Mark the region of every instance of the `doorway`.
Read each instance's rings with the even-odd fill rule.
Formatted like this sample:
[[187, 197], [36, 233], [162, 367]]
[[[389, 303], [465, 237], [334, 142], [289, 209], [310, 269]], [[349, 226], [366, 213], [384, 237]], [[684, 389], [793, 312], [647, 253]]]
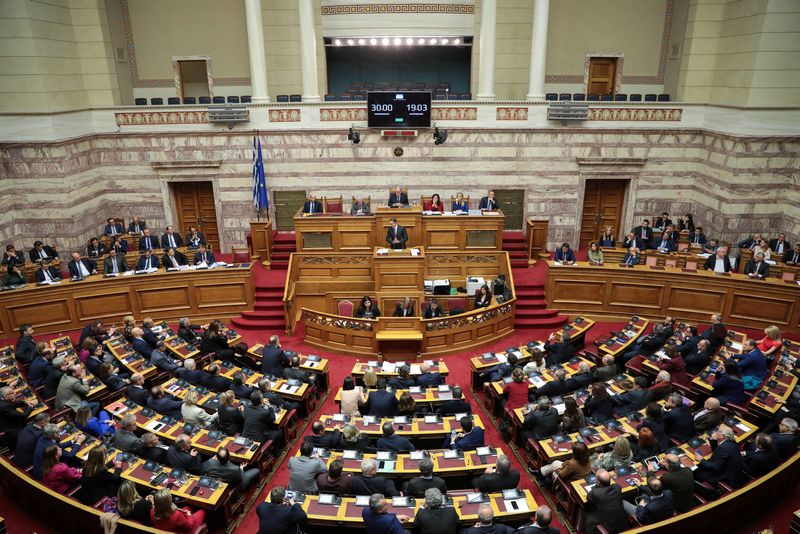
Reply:
[[199, 232], [204, 233], [207, 243], [212, 246], [214, 251], [220, 251], [219, 233], [213, 188], [211, 181], [204, 181], [200, 182], [176, 182], [171, 184], [175, 202], [176, 228], [184, 237], [190, 226], [196, 226]]
[[589, 70], [587, 88], [587, 94], [607, 95], [613, 95], [616, 89], [615, 85], [615, 81], [617, 69], [617, 57], [589, 57]]
[[294, 190], [292, 191], [273, 191], [273, 203], [275, 210], [275, 215], [276, 229], [283, 231], [294, 231], [294, 217], [302, 207], [307, 197], [306, 191], [302, 190]]
[[526, 194], [524, 189], [496, 189], [496, 196], [505, 217], [504, 226], [504, 230], [519, 230], [524, 228], [524, 215]]
[[210, 96], [209, 88], [208, 68], [206, 60], [177, 60], [180, 79], [181, 98], [192, 97]]
[[585, 184], [583, 206], [581, 220], [579, 248], [584, 249], [590, 242], [599, 239], [602, 228], [606, 226], [612, 226], [614, 235], [620, 237], [620, 228], [625, 198], [629, 180], [593, 179], [586, 179]]

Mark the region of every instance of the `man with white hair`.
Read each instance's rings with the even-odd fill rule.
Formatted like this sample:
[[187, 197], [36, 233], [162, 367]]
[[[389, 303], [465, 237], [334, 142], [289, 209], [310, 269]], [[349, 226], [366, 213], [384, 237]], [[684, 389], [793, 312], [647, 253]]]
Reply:
[[720, 409], [720, 401], [714, 397], [709, 397], [704, 403], [704, 408], [694, 416], [694, 423], [695, 429], [697, 433], [702, 433], [716, 427], [724, 419], [724, 415]]
[[177, 371], [176, 373], [178, 377], [193, 385], [200, 385], [205, 375], [204, 371], [197, 369], [195, 359], [190, 358], [183, 361], [183, 369]]
[[388, 505], [384, 496], [378, 492], [370, 496], [369, 503], [362, 511], [362, 517], [367, 534], [404, 534], [402, 523], [408, 522], [410, 518], [405, 515], [399, 515], [392, 513], [387, 513]]
[[444, 380], [439, 372], [430, 372], [431, 365], [424, 363], [420, 366], [420, 374], [416, 380], [418, 385], [424, 388], [435, 387], [443, 384]]
[[699, 462], [694, 474], [695, 481], [704, 482], [724, 482], [733, 487], [737, 488], [742, 486], [744, 482], [743, 472], [744, 468], [741, 455], [732, 429], [725, 425], [720, 425], [718, 429], [712, 433], [711, 440], [717, 440], [717, 445], [709, 460], [705, 460], [695, 452], [695, 460]]
[[745, 274], [752, 279], [763, 279], [769, 276], [769, 266], [765, 261], [765, 256], [763, 252], [757, 252], [748, 262], [745, 267], [744, 274]]
[[[15, 448], [18, 434], [25, 425], [26, 421], [36, 404], [35, 401], [26, 402], [22, 400], [15, 400], [14, 390], [10, 387], [0, 387], [0, 430], [6, 433], [6, 438], [9, 448]], [[24, 411], [20, 412], [16, 408], [24, 408]]]
[[591, 385], [593, 378], [589, 363], [581, 360], [578, 365], [578, 372], [571, 376], [567, 381], [567, 391], [572, 392], [580, 389], [587, 388]]
[[614, 357], [611, 355], [605, 355], [602, 359], [602, 366], [598, 367], [593, 374], [594, 381], [604, 381], [613, 378], [617, 373], [616, 365], [614, 363]]
[[407, 193], [403, 191], [402, 187], [398, 185], [390, 195], [388, 203], [388, 207], [407, 207], [409, 204]]
[[778, 455], [781, 461], [786, 459], [797, 452], [798, 446], [797, 431], [798, 425], [797, 421], [788, 417], [784, 417], [779, 424], [779, 433], [769, 434], [773, 441], [773, 448]]
[[424, 507], [419, 508], [414, 519], [414, 532], [421, 534], [428, 534], [448, 532], [458, 532], [459, 528], [459, 519], [454, 507], [450, 506], [444, 507], [444, 498], [441, 491], [436, 488], [429, 488], [424, 492], [425, 503]]
[[377, 461], [373, 458], [364, 458], [361, 463], [361, 474], [353, 477], [351, 484], [351, 493], [358, 495], [371, 495], [379, 493], [388, 498], [400, 495], [395, 486], [393, 481], [382, 476], [376, 476], [377, 470]]
[[514, 533], [514, 529], [506, 525], [498, 523], [494, 523], [494, 512], [490, 504], [484, 503], [479, 506], [478, 511], [478, 521], [475, 525], [464, 530], [462, 530], [462, 534], [510, 534]]

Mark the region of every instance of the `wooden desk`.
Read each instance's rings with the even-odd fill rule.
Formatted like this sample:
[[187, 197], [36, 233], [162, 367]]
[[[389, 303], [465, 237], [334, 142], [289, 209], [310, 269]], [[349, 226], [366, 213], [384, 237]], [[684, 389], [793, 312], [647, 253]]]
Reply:
[[666, 316], [680, 317], [688, 322], [705, 322], [712, 313], [721, 313], [725, 325], [759, 329], [769, 324], [779, 325], [784, 332], [800, 333], [800, 285], [770, 278], [765, 280], [752, 280], [741, 274], [718, 275], [708, 271], [685, 272], [678, 268], [652, 268], [640, 265], [628, 268], [613, 264], [592, 267], [584, 261], [572, 266], [557, 266], [552, 262], [547, 262], [548, 275], [546, 293], [548, 307], [560, 309], [562, 313], [586, 313], [612, 318], [634, 314], [659, 320]]
[[[436, 423], [426, 423], [424, 418], [411, 418], [411, 423], [402, 424], [398, 423], [393, 423], [397, 435], [403, 436], [418, 444], [420, 441], [441, 443], [445, 437], [450, 435], [452, 430], [460, 430], [460, 422], [453, 416], [449, 416]], [[363, 416], [354, 418], [349, 418], [349, 422], [355, 426], [363, 434], [373, 437], [379, 437], [383, 435], [381, 426], [383, 422], [393, 422], [393, 418], [377, 418], [376, 422], [365, 423]], [[324, 424], [326, 432], [332, 432], [337, 425], [344, 423], [336, 420], [333, 415], [320, 415], [319, 420]], [[486, 428], [478, 414], [471, 414], [476, 427]]]
[[100, 319], [109, 324], [118, 323], [126, 314], [140, 317], [151, 316], [160, 320], [177, 321], [180, 317], [189, 316], [196, 320], [233, 317], [253, 307], [254, 295], [250, 264], [241, 264], [232, 268], [163, 272], [107, 278], [97, 274], [79, 282], [65, 280], [54, 286], [36, 286], [30, 284], [21, 288], [0, 293], [0, 337], [16, 337], [19, 325], [30, 322], [40, 334], [82, 329], [91, 320]]
[[[372, 360], [365, 362], [358, 361], [354, 364], [350, 374], [355, 378], [359, 379], [363, 376], [367, 368], [372, 367], [376, 368], [376, 375], [387, 380], [399, 376], [397, 369], [402, 362], [398, 361], [392, 362], [381, 362], [377, 360]], [[438, 360], [426, 360], [422, 362], [408, 362], [410, 370], [409, 374], [413, 377], [419, 376], [422, 373], [420, 367], [422, 363], [428, 364], [432, 373], [437, 372], [442, 376], [445, 381], [450, 371], [444, 361]]]
[[[34, 408], [30, 414], [29, 419], [40, 413], [48, 410], [48, 406], [38, 397], [34, 391], [23, 378], [18, 367], [14, 354], [14, 350], [13, 346], [10, 345], [0, 348], [0, 381], [10, 383], [19, 378], [19, 383], [13, 388], [14, 394], [14, 400], [22, 401], [32, 404]], [[22, 407], [16, 410], [22, 414], [26, 408]]]
[[376, 236], [376, 215], [352, 216], [348, 214], [318, 214], [310, 215], [302, 214], [302, 209], [294, 218], [297, 251], [309, 252], [320, 251], [363, 252], [371, 252], [375, 246], [384, 242], [385, 230], [382, 236]]
[[401, 291], [423, 291], [424, 287], [425, 259], [424, 249], [420, 247], [414, 247], [405, 249], [396, 249], [376, 248], [373, 252], [373, 274], [375, 282], [375, 287], [384, 291], [388, 290]]
[[606, 340], [598, 349], [601, 355], [607, 355], [616, 356], [626, 351], [642, 334], [648, 327], [650, 323], [649, 321], [640, 317], [634, 316], [622, 331], [629, 332], [629, 334], [621, 335]]

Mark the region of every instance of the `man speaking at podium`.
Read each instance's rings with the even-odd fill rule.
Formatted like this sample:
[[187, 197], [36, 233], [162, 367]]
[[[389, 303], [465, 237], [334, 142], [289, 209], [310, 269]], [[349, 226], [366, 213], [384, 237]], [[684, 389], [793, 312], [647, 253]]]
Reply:
[[398, 224], [396, 218], [392, 218], [390, 221], [390, 226], [387, 232], [386, 241], [392, 249], [405, 249], [405, 244], [408, 238], [406, 229]]

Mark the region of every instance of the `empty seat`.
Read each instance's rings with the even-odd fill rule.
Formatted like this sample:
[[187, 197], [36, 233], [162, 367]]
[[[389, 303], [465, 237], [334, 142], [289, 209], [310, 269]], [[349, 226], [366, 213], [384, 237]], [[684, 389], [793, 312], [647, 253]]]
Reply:
[[335, 101], [337, 100], [337, 96], [334, 94], [325, 94], [324, 96], [324, 100], [327, 101]]
[[348, 94], [344, 94], [340, 95], [340, 100], [343, 101], [351, 101], [352, 99], [352, 95]]
[[598, 101], [600, 100], [599, 95], [595, 94], [589, 94], [587, 100], [590, 101]]
[[178, 97], [169, 97], [167, 101], [168, 103], [168, 105], [180, 105], [180, 98]]
[[241, 103], [251, 103], [251, 95], [244, 95], [242, 96], [241, 97]]
[[612, 101], [612, 95], [610, 94], [602, 94], [604, 95], [600, 95], [600, 100], [603, 101]]
[[163, 105], [163, 98], [151, 98], [150, 102], [152, 106], [153, 105]]
[[558, 94], [556, 93], [548, 93], [545, 95], [545, 99], [551, 101], [557, 101], [558, 99]]
[[289, 101], [292, 102], [301, 102], [302, 98], [303, 97], [299, 94], [292, 94], [291, 96], [290, 94]]
[[657, 101], [657, 95], [655, 94], [645, 94], [644, 96], [644, 100], [647, 101]]
[[211, 100], [209, 96], [200, 96], [199, 99], [199, 104], [210, 104], [211, 102]]
[[279, 102], [289, 102], [289, 96], [287, 95], [277, 95], [276, 101]]
[[433, 95], [433, 100], [445, 100], [447, 99], [447, 95], [443, 93], [437, 93]]
[[657, 98], [658, 101], [662, 101], [666, 102], [670, 101], [670, 95], [668, 94], [659, 94]]
[[193, 105], [197, 103], [197, 101], [196, 97], [184, 97], [183, 102], [184, 104], [189, 105]]
[[623, 93], [616, 93], [618, 94], [614, 95], [614, 101], [627, 101], [628, 97], [628, 95]]
[[370, 82], [366, 82], [368, 83], [364, 83], [364, 89], [370, 91], [375, 89], [375, 84]]
[[419, 82], [414, 84], [414, 88], [418, 90], [423, 90], [427, 89], [427, 84], [423, 82]]
[[461, 93], [459, 96], [460, 100], [471, 100], [472, 98], [472, 97], [471, 93]]
[[216, 103], [223, 104], [225, 103], [225, 98], [222, 96], [214, 96], [213, 99], [213, 103], [218, 104]]
[[352, 100], [361, 101], [365, 101], [367, 100], [367, 96], [366, 92], [357, 92], [359, 93], [354, 93], [352, 96]]
[[572, 100], [577, 101], [585, 101], [585, 94], [583, 93], [574, 93], [573, 96]]
[[240, 100], [238, 96], [228, 96], [227, 98], [227, 102], [230, 103], [240, 103]]
[[640, 94], [631, 94], [629, 98], [630, 101], [642, 101], [642, 95]]
[[364, 83], [360, 82], [354, 82], [350, 84], [350, 89], [354, 91], [360, 91], [365, 88], [364, 87]]
[[572, 95], [569, 93], [560, 93], [559, 96], [558, 100], [561, 101], [570, 101]]
[[147, 105], [147, 99], [145, 98], [136, 98], [135, 101], [135, 105]]

